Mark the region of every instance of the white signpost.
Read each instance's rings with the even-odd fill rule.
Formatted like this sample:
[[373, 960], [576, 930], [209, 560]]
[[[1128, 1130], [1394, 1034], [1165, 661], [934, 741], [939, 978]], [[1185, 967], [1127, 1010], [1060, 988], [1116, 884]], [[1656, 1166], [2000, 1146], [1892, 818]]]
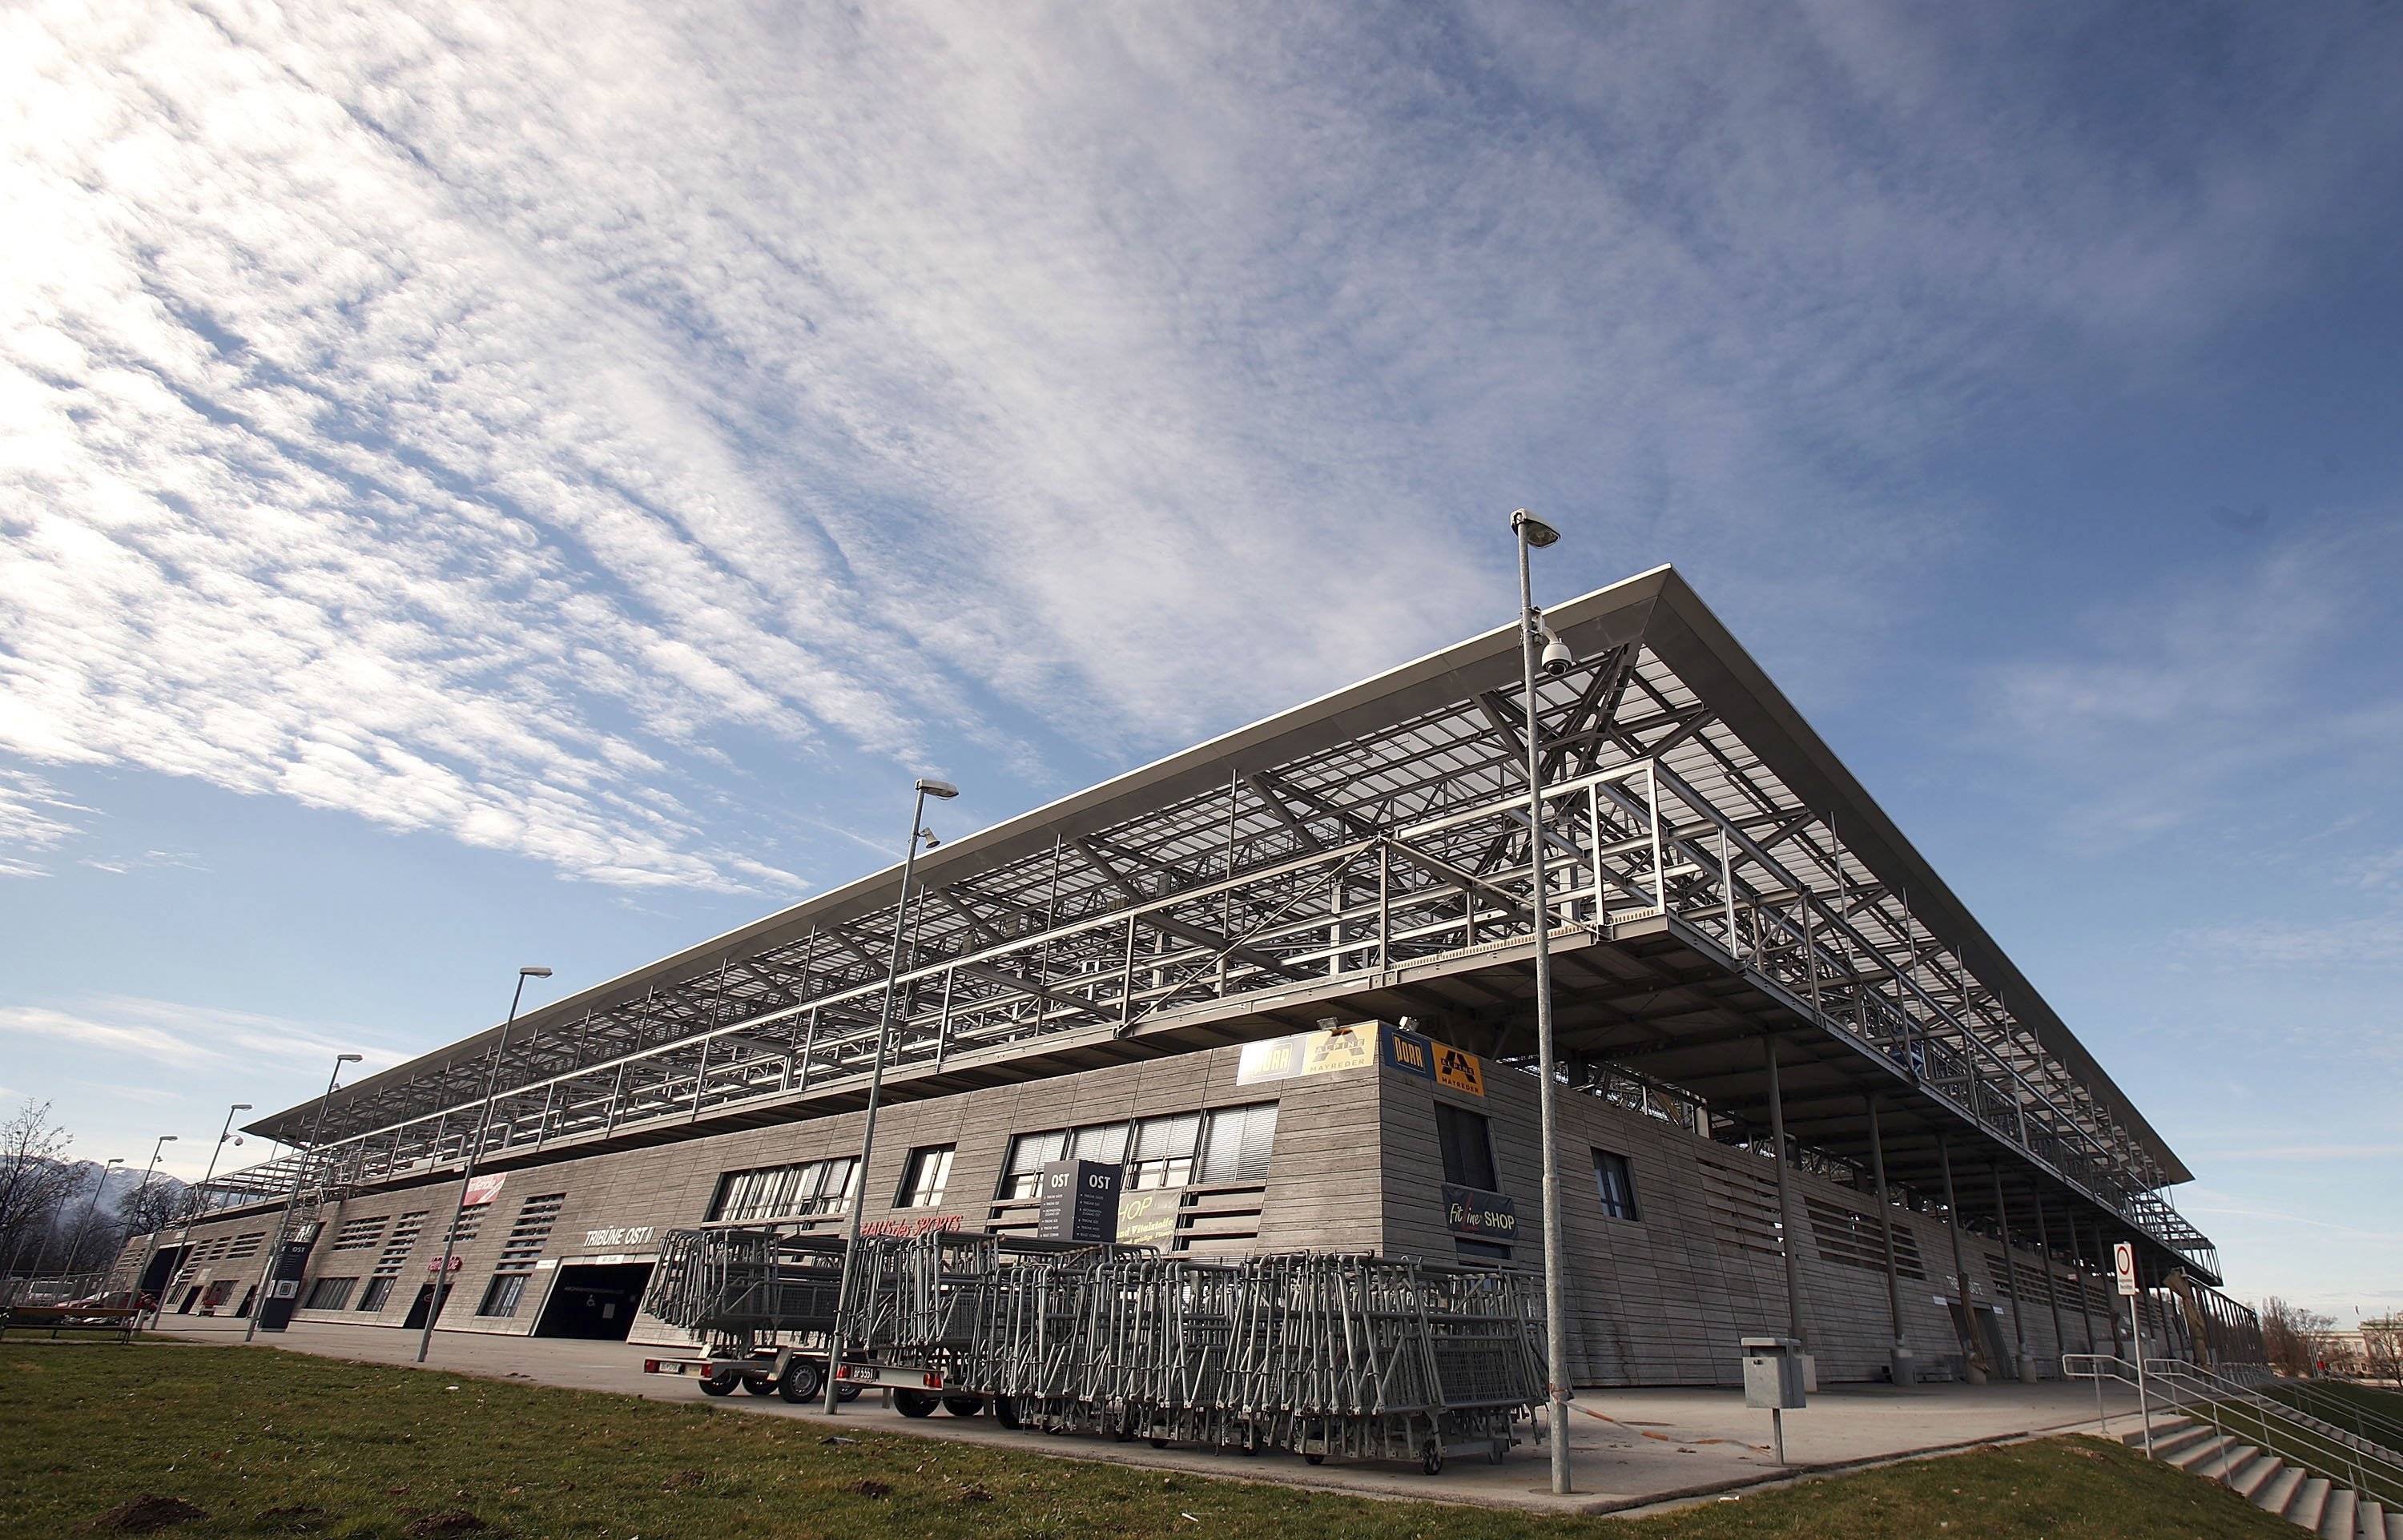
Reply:
[[2132, 1335], [2132, 1349], [2135, 1361], [2141, 1421], [2146, 1450], [2148, 1456], [2152, 1453], [2152, 1436], [2144, 1365], [2145, 1358], [2137, 1300], [2139, 1296], [2134, 1251], [2132, 1242], [2120, 1242], [2114, 1246], [2114, 1264], [2118, 1293], [2129, 1301]]

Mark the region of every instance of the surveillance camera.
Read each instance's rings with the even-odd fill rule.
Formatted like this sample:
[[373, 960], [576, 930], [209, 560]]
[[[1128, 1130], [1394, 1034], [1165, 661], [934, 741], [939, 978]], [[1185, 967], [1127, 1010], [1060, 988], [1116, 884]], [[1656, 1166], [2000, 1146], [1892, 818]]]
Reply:
[[1574, 665], [1575, 659], [1571, 651], [1563, 642], [1555, 636], [1544, 649], [1541, 659], [1541, 666], [1547, 673], [1554, 677], [1563, 676]]

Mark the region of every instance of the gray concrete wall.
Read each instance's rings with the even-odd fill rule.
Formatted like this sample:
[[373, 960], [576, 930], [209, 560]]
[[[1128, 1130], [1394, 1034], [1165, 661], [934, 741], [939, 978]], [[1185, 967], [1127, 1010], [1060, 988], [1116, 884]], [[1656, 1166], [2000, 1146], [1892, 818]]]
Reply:
[[[957, 1145], [944, 1203], [902, 1216], [957, 1215], [964, 1228], [1032, 1225], [1033, 1212], [994, 1200], [1012, 1134], [1275, 1099], [1281, 1105], [1271, 1172], [1264, 1183], [1189, 1193], [1192, 1250], [1206, 1255], [1300, 1248], [1378, 1250], [1451, 1263], [1459, 1256], [1444, 1218], [1434, 1105], [1441, 1099], [1491, 1117], [1500, 1190], [1515, 1199], [1520, 1223], [1512, 1264], [1539, 1268], [1543, 1244], [1535, 1079], [1489, 1065], [1482, 1098], [1374, 1066], [1241, 1086], [1239, 1048], [1227, 1047], [886, 1107], [863, 1191], [866, 1220], [889, 1218], [910, 1150], [925, 1145]], [[1632, 1109], [1567, 1091], [1562, 1097], [1564, 1222], [1573, 1271], [1571, 1370], [1579, 1384], [1736, 1383], [1736, 1339], [1786, 1331], [1786, 1311], [1771, 1162]], [[660, 1233], [701, 1223], [723, 1172], [850, 1154], [857, 1148], [862, 1118], [852, 1113], [513, 1170], [461, 1257], [444, 1328], [530, 1334], [562, 1263], [605, 1256], [649, 1257]], [[1793, 1178], [1806, 1334], [1827, 1380], [1870, 1379], [1885, 1366], [1890, 1333], [1882, 1247], [1868, 1224], [1868, 1267], [1858, 1233], [1824, 1234], [1826, 1218], [1875, 1214], [1870, 1195], [1798, 1170]], [[345, 1221], [430, 1212], [382, 1311], [301, 1311], [301, 1318], [399, 1326], [436, 1258], [458, 1187], [448, 1184], [358, 1194], [328, 1211], [308, 1277], [370, 1277], [390, 1224], [371, 1247], [334, 1250]], [[1902, 1281], [1907, 1335], [1925, 1364], [1959, 1352], [1949, 1312], [1937, 1300], [1952, 1269], [1949, 1233], [1937, 1218], [1896, 1210], [1896, 1225], [1915, 1245], [1924, 1276]], [[509, 1320], [474, 1316], [523, 1204], [552, 1193], [564, 1197], [524, 1297]], [[2023, 1335], [2041, 1361], [2086, 1348], [2074, 1277], [2060, 1271], [2064, 1339], [2055, 1343], [2035, 1256], [2014, 1248], [2028, 1283]], [[192, 1231], [203, 1259], [222, 1240], [261, 1233], [257, 1256], [198, 1264], [231, 1287], [227, 1314], [258, 1276], [278, 1215], [271, 1210], [211, 1220]], [[1604, 1217], [1588, 1151], [1624, 1154], [1634, 1171], [1638, 1221]], [[2012, 1310], [1995, 1242], [1965, 1234], [1975, 1298]], [[640, 1320], [632, 1340], [666, 1344], [683, 1340], [661, 1322]], [[146, 1240], [137, 1238], [121, 1265], [129, 1279]]]

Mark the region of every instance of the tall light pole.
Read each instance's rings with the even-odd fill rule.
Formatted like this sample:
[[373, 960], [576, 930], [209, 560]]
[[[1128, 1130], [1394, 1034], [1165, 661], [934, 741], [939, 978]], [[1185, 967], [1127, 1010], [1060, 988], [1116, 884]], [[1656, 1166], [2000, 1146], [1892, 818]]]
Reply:
[[955, 785], [936, 779], [916, 780], [911, 828], [906, 850], [889, 966], [849, 1215], [835, 1318], [829, 1339], [823, 1409], [826, 1415], [837, 1415], [840, 1367], [860, 1242], [868, 1178], [897, 988], [908, 932], [908, 913], [915, 859], [923, 840], [930, 849], [936, 841], [932, 832], [922, 825], [927, 797], [949, 800], [960, 795]]
[[[163, 1220], [150, 1230], [149, 1243], [146, 1250], [143, 1262], [134, 1278], [132, 1290], [138, 1311], [141, 1295], [141, 1278], [156, 1251], [159, 1235], [164, 1227]], [[176, 1142], [177, 1136], [162, 1134], [154, 1144], [153, 1156], [134, 1196], [137, 1200], [146, 1192], [158, 1165], [164, 1142]]]
[[485, 1142], [508, 1039], [528, 978], [551, 978], [552, 970], [547, 966], [527, 966], [520, 968], [509, 1011], [495, 1048], [475, 1141], [465, 1153], [459, 1200], [447, 1230], [442, 1260], [435, 1276], [416, 1361], [422, 1364], [427, 1358], [433, 1330], [446, 1302], [450, 1269], [478, 1157]]
[[[197, 1214], [197, 1206], [205, 1200], [206, 1188], [214, 1174], [214, 1168], [230, 1137], [230, 1121], [233, 1115], [241, 1110], [253, 1110], [252, 1104], [236, 1103], [230, 1105], [221, 1129], [220, 1138], [212, 1151], [201, 1183], [188, 1192], [176, 1249], [180, 1253], [188, 1242], [189, 1232]], [[160, 1294], [155, 1297], [150, 1315], [153, 1326], [163, 1311], [166, 1280], [162, 1280]], [[143, 1271], [146, 1272], [151, 1258], [146, 1256]], [[135, 1287], [138, 1297], [141, 1279], [137, 1276]], [[152, 1248], [155, 1253], [158, 1239], [154, 1233]]]
[[[124, 1163], [120, 1158], [110, 1158], [104, 1165], [88, 1203], [86, 1211], [72, 1233], [68, 1254], [64, 1261], [63, 1273], [72, 1273], [78, 1257], [81, 1244], [96, 1207], [98, 1198], [104, 1190], [111, 1170]], [[41, 1271], [37, 1260], [36, 1274]]]
[[273, 1274], [281, 1257], [281, 1249], [300, 1193], [308, 1163], [317, 1158], [324, 1120], [343, 1063], [363, 1061], [359, 1053], [339, 1053], [313, 1120], [310, 1143], [302, 1157], [302, 1165], [296, 1168], [289, 1193], [263, 1267], [261, 1280], [247, 1318], [244, 1342], [255, 1339], [257, 1323], [267, 1307], [274, 1280]]
[[1552, 1491], [1563, 1495], [1573, 1491], [1566, 1416], [1570, 1390], [1566, 1363], [1564, 1284], [1566, 1240], [1563, 1226], [1557, 1140], [1554, 1027], [1549, 935], [1552, 923], [1548, 900], [1543, 786], [1543, 749], [1537, 695], [1538, 637], [1547, 639], [1540, 660], [1547, 673], [1563, 674], [1573, 659], [1565, 645], [1549, 631], [1533, 597], [1529, 550], [1551, 546], [1560, 538], [1558, 531], [1522, 508], [1510, 516], [1517, 545], [1521, 599], [1521, 631], [1531, 839], [1539, 1087], [1548, 1367]]

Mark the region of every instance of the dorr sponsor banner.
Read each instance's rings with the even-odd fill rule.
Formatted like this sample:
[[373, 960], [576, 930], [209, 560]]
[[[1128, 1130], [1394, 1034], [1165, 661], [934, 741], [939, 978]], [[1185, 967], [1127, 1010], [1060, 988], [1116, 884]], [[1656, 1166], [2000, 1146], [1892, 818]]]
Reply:
[[1301, 1037], [1293, 1035], [1246, 1044], [1242, 1049], [1236, 1083], [1243, 1085], [1290, 1078], [1299, 1074], [1301, 1067]]
[[1454, 1234], [1472, 1236], [1500, 1242], [1514, 1241], [1518, 1221], [1513, 1199], [1505, 1195], [1447, 1185], [1442, 1189], [1448, 1228]]
[[1436, 1046], [1426, 1037], [1393, 1027], [1385, 1032], [1385, 1062], [1399, 1072], [1432, 1082], [1436, 1075], [1435, 1063]]

